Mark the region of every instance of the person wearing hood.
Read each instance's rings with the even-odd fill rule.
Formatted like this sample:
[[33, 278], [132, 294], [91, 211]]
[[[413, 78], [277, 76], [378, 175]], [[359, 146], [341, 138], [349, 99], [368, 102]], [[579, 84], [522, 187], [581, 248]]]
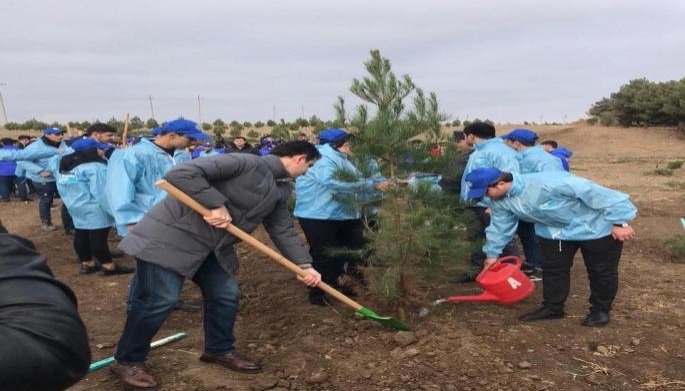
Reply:
[[[31, 161], [27, 160], [18, 161], [17, 165], [25, 171], [28, 177], [33, 183], [35, 188], [39, 195], [39, 201], [38, 206], [41, 225], [41, 229], [45, 231], [53, 231], [57, 228], [52, 224], [52, 219], [50, 209], [57, 194], [57, 188], [55, 179], [49, 168], [50, 157], [46, 157]], [[66, 132], [59, 128], [50, 127], [43, 131], [43, 136], [26, 147], [23, 151], [27, 154], [31, 152], [37, 153], [46, 152], [50, 152], [53, 156], [64, 151], [68, 147], [62, 140]], [[68, 212], [63, 203], [61, 212], [62, 222], [65, 230], [70, 229], [69, 223]]]
[[573, 152], [563, 147], [559, 147], [557, 142], [553, 140], [549, 140], [539, 143], [543, 146], [544, 150], [551, 154], [560, 160], [563, 168], [565, 171], [570, 172], [570, 165], [568, 159], [573, 156]]
[[591, 181], [563, 171], [528, 174], [512, 174], [490, 167], [481, 167], [468, 174], [465, 179], [471, 184], [467, 196], [476, 199], [486, 196], [491, 200], [492, 215], [491, 223], [486, 229], [486, 240], [483, 250], [487, 257], [484, 263], [484, 269], [492, 268], [505, 245], [515, 234], [519, 220], [534, 223], [536, 233], [540, 238], [540, 246], [543, 262], [543, 307], [518, 318], [524, 322], [564, 318], [564, 306], [570, 290], [571, 269], [575, 255], [580, 249], [587, 271], [590, 284], [589, 312], [582, 324], [586, 326], [604, 326], [610, 322], [609, 313], [618, 290], [619, 279], [618, 268], [624, 241], [634, 238], [635, 230], [628, 224], [636, 217], [637, 209], [630, 201], [628, 195], [596, 184]]
[[[73, 244], [77, 255], [81, 263], [80, 274], [90, 274], [99, 271], [100, 275], [107, 276], [132, 273], [134, 269], [114, 264], [107, 242], [109, 232], [114, 223], [114, 219], [105, 209], [105, 199], [103, 190], [105, 186], [107, 161], [104, 152], [112, 146], [100, 143], [94, 138], [79, 139], [71, 145], [73, 152], [60, 157], [55, 157], [52, 162], [58, 190], [73, 220], [75, 228]], [[100, 266], [95, 265], [94, 256], [98, 259]]]
[[[336, 177], [342, 171], [352, 174], [357, 178], [361, 176], [359, 171], [347, 158], [351, 154], [350, 134], [344, 130], [335, 128], [322, 131], [319, 136], [319, 144], [317, 148], [322, 157], [306, 174], [297, 179], [295, 187], [296, 199], [294, 214], [298, 219], [300, 225], [310, 246], [310, 254], [313, 260], [313, 267], [320, 272], [324, 282], [335, 287], [343, 289], [343, 293], [351, 293], [348, 288], [339, 286], [338, 279], [347, 267], [348, 272], [353, 272], [358, 262], [348, 256], [332, 255], [329, 251], [333, 248], [359, 249], [364, 246], [363, 229], [360, 208], [345, 203], [339, 198], [348, 195], [354, 196], [375, 191], [385, 191], [393, 185], [382, 177], [378, 177], [353, 181], [342, 181]], [[309, 300], [312, 305], [326, 305], [324, 292], [318, 288], [310, 288]]]

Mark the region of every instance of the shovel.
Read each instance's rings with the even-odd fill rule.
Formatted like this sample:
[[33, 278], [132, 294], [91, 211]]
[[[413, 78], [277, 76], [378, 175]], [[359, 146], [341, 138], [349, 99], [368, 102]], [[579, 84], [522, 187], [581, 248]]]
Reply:
[[[400, 330], [409, 330], [409, 326], [398, 320], [390, 317], [380, 316], [373, 311], [361, 305], [322, 281], [318, 283], [317, 287], [340, 301], [355, 310], [358, 315], [378, 322], [387, 327]], [[232, 224], [225, 229], [231, 234], [250, 245], [271, 258], [282, 266], [300, 276], [305, 278], [308, 273], [283, 256]], [[211, 212], [189, 196], [165, 180], [158, 180], [156, 185], [178, 200], [203, 216], [208, 216]]]

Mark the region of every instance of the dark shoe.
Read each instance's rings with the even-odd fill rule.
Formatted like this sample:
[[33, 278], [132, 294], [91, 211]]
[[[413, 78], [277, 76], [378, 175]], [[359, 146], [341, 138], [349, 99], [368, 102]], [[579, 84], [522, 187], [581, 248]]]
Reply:
[[90, 266], [82, 264], [81, 264], [80, 268], [79, 273], [83, 275], [88, 274], [92, 274], [98, 272], [101, 268], [97, 265]]
[[246, 373], [256, 373], [261, 372], [261, 367], [257, 364], [249, 361], [239, 356], [234, 352], [227, 353], [223, 355], [215, 356], [217, 355], [211, 355], [205, 352], [199, 359], [204, 362], [217, 364], [234, 371]]
[[454, 280], [452, 281], [455, 283], [465, 283], [474, 282], [475, 280], [475, 276], [467, 273], [463, 273], [463, 274], [459, 276]]
[[542, 307], [535, 311], [523, 315], [519, 317], [519, 320], [525, 322], [532, 322], [541, 320], [556, 319], [560, 319], [564, 317], [563, 311], [554, 311], [549, 309], [545, 307]]
[[44, 231], [48, 232], [55, 231], [57, 228], [51, 223], [50, 223], [45, 222], [41, 223], [41, 229]]
[[33, 202], [33, 199], [28, 198], [26, 199], [22, 199], [19, 201], [26, 203]]
[[327, 303], [325, 299], [325, 293], [321, 290], [317, 288], [313, 288], [315, 289], [310, 289], [308, 297], [310, 304], [315, 305], [321, 306], [325, 306], [328, 304]]
[[587, 315], [587, 316], [582, 323], [583, 326], [595, 327], [599, 327], [606, 326], [610, 321], [610, 317], [607, 312], [599, 311], [594, 311]]
[[99, 275], [104, 276], [111, 276], [123, 274], [130, 274], [134, 272], [135, 268], [128, 267], [119, 265], [115, 265], [114, 269], [110, 270], [103, 267], [101, 269], [99, 272]]
[[182, 301], [178, 301], [173, 310], [178, 310], [186, 312], [198, 312], [202, 309], [200, 305], [192, 304]]
[[142, 365], [138, 366], [129, 366], [115, 363], [110, 366], [110, 373], [116, 377], [122, 384], [130, 389], [137, 390], [153, 391], [158, 389], [158, 385], [153, 376], [147, 373]]

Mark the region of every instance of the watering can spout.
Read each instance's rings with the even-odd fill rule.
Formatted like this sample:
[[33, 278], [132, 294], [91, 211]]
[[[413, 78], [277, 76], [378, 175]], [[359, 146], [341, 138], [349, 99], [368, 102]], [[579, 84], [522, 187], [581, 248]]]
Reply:
[[499, 301], [499, 298], [489, 292], [486, 291], [478, 295], [458, 296], [452, 296], [447, 298], [447, 301], [456, 302], [478, 302], [495, 301]]

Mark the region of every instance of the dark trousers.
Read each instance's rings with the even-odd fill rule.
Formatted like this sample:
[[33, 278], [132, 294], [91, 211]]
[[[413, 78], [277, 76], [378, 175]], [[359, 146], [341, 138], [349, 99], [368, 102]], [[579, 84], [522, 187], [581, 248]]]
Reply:
[[[480, 224], [470, 236], [471, 240], [480, 240], [485, 238], [485, 229], [490, 225], [490, 215], [485, 212], [487, 208], [479, 207], [471, 207], [470, 209], [474, 212]], [[480, 250], [479, 251], [472, 253], [470, 257], [470, 267], [471, 271], [470, 274], [477, 274], [482, 270], [486, 257], [485, 253]], [[505, 247], [502, 252], [501, 256], [519, 255], [518, 248], [514, 239], [512, 239]]]
[[531, 223], [523, 221], [519, 221], [517, 229], [517, 233], [521, 242], [523, 249], [527, 266], [534, 269], [542, 269], [542, 256], [541, 256], [539, 239], [535, 232], [534, 223]]
[[22, 176], [15, 176], [15, 186], [16, 186], [19, 198], [23, 201], [28, 200], [28, 182], [30, 182], [26, 177]]
[[[310, 248], [309, 252], [313, 260], [313, 266], [321, 275], [324, 282], [333, 286], [337, 285], [337, 279], [347, 270], [352, 273], [356, 271], [359, 261], [356, 257], [346, 254], [342, 255], [330, 253], [336, 248], [359, 249], [364, 246], [363, 228], [361, 219], [335, 221], [331, 220], [321, 220], [302, 218], [298, 218], [299, 223], [303, 230]], [[323, 295], [323, 291], [313, 287], [311, 292]]]
[[[54, 182], [41, 183], [35, 182], [34, 186], [39, 196], [39, 201], [38, 205], [39, 213], [39, 217], [42, 223], [52, 224], [52, 220], [51, 216], [50, 209], [53, 203], [54, 198], [57, 193], [56, 183]], [[63, 205], [62, 208], [66, 210], [66, 206]]]
[[0, 176], [0, 199], [9, 201], [11, 195], [15, 180], [16, 176]]
[[[123, 365], [136, 365], [144, 362], [150, 350], [150, 342], [171, 313], [179, 298], [185, 279], [182, 275], [152, 263], [136, 258], [136, 284], [131, 289], [126, 321], [122, 335], [117, 345], [116, 360]], [[233, 332], [238, 306], [239, 286], [235, 276], [220, 267], [214, 254], [210, 253], [191, 280], [201, 288], [204, 302], [204, 339], [205, 351], [214, 355], [223, 355], [234, 350], [235, 338]]]
[[112, 261], [111, 255], [108, 246], [107, 240], [110, 229], [110, 227], [98, 229], [75, 229], [73, 245], [78, 257], [81, 262], [89, 261], [93, 261], [95, 257], [102, 264], [111, 263]]
[[540, 238], [540, 245], [543, 258], [543, 306], [555, 311], [562, 311], [570, 289], [570, 272], [576, 252], [580, 249], [587, 270], [590, 286], [591, 295], [589, 301], [591, 305], [590, 311], [600, 311], [609, 312], [618, 290], [618, 266], [621, 255], [623, 243], [610, 235], [599, 239], [580, 241], [563, 241]]

